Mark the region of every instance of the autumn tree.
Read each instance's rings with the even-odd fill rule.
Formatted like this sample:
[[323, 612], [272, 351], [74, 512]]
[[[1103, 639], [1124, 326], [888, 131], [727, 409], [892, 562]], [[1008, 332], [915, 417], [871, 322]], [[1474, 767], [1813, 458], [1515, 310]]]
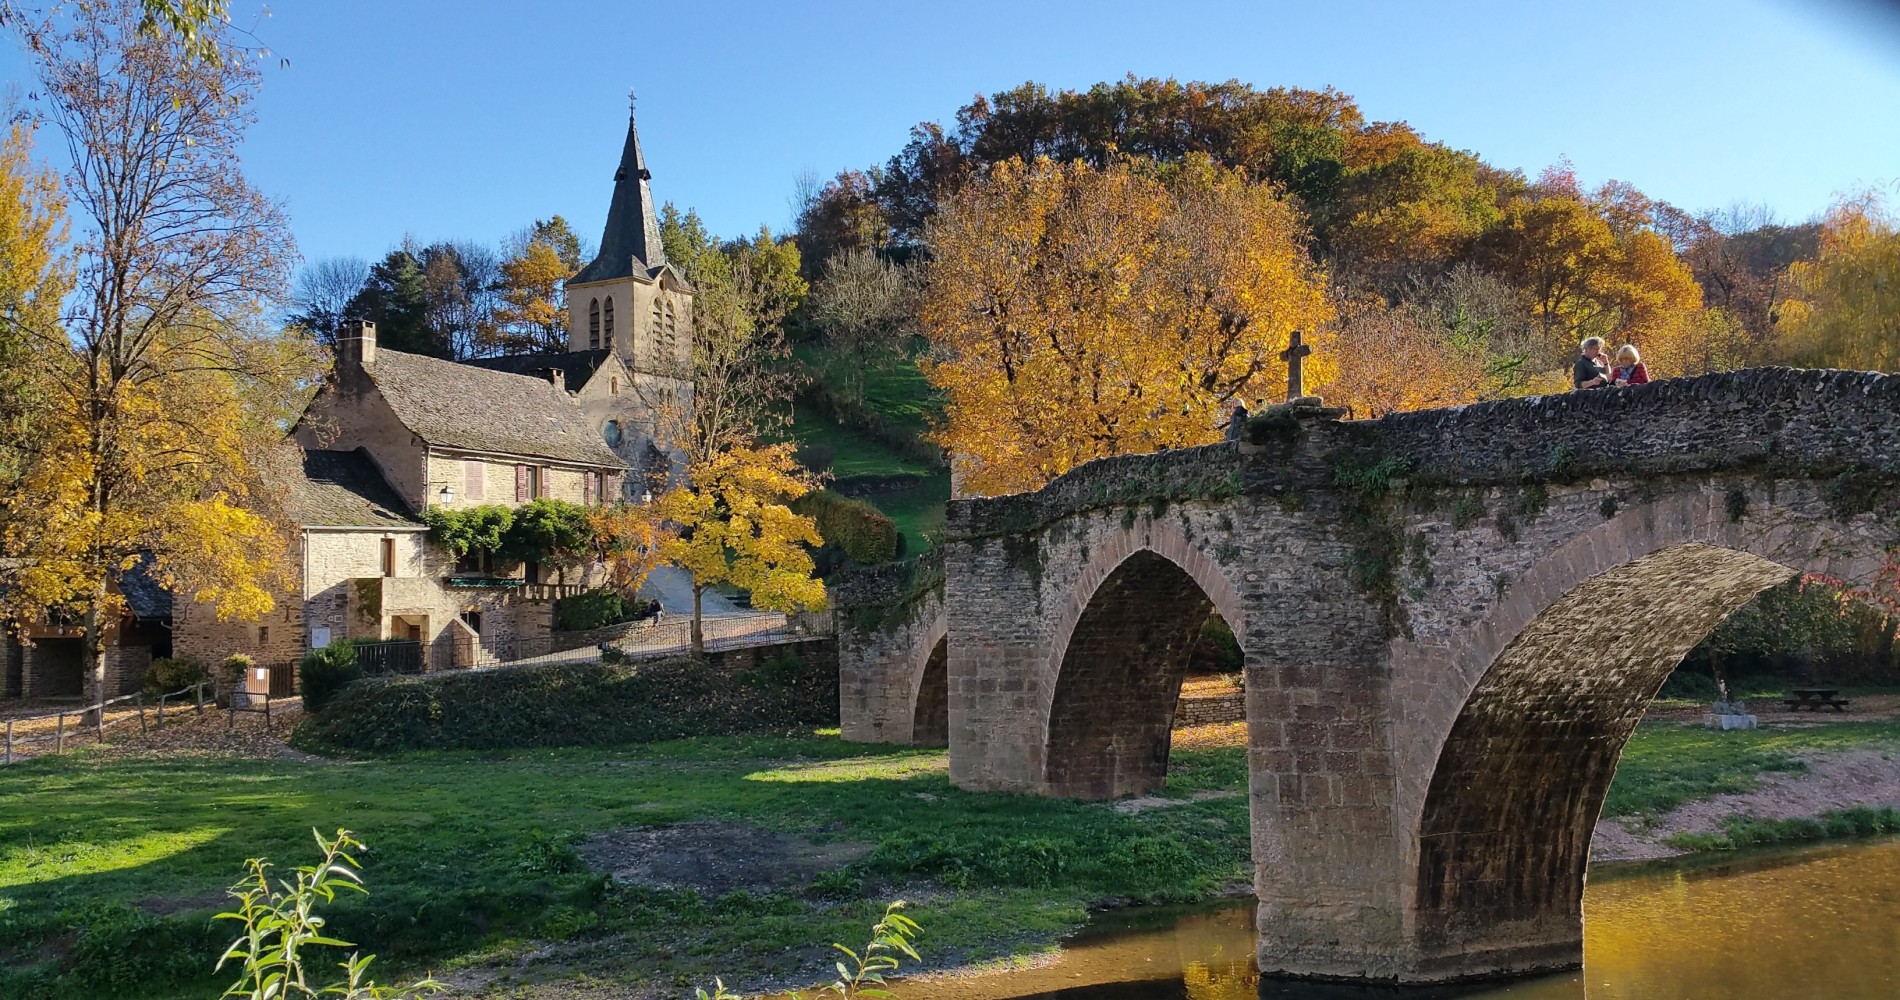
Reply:
[[70, 262], [64, 252], [67, 227], [57, 175], [36, 167], [31, 160], [32, 134], [25, 125], [15, 124], [0, 145], [0, 494], [15, 492], [37, 444], [47, 388], [29, 363], [35, 345], [57, 335], [61, 304], [71, 285]]
[[823, 275], [812, 290], [809, 311], [828, 343], [843, 351], [854, 363], [846, 367], [846, 384], [840, 387], [850, 399], [862, 398], [865, 372], [899, 351], [915, 328], [916, 285], [909, 271], [885, 260], [873, 250], [860, 248], [839, 252], [824, 264]]
[[1279, 357], [1294, 329], [1314, 332], [1332, 316], [1322, 279], [1306, 251], [1304, 230], [1294, 209], [1272, 189], [1200, 159], [1165, 184], [1156, 170], [1123, 160], [1103, 168], [1046, 161], [1001, 163], [944, 205], [929, 230], [930, 264], [921, 317], [933, 349], [924, 373], [946, 395], [946, 416], [936, 440], [964, 463], [964, 488], [980, 494], [1030, 490], [1090, 458], [1218, 441], [1229, 406], [1284, 393], [1285, 368]]
[[694, 466], [691, 484], [674, 489], [657, 502], [660, 512], [679, 532], [659, 545], [664, 559], [691, 575], [693, 592], [692, 646], [695, 652], [704, 652], [702, 597], [706, 588], [727, 584], [750, 592], [752, 607], [788, 612], [823, 607], [825, 587], [815, 576], [811, 551], [823, 543], [812, 518], [794, 513], [787, 504], [810, 490], [788, 444], [737, 447], [715, 453]]
[[1651, 225], [1648, 202], [1625, 186], [1610, 184], [1591, 195], [1583, 194], [1566, 170], [1548, 170], [1538, 183], [1506, 205], [1501, 221], [1486, 234], [1480, 256], [1486, 267], [1526, 292], [1544, 335], [1546, 353], [1553, 366], [1568, 357], [1582, 338], [1596, 335], [1615, 342], [1633, 341], [1658, 358], [1651, 370], [1674, 370], [1673, 359], [1644, 341], [1651, 336], [1661, 338], [1684, 327], [1702, 308], [1701, 290], [1667, 238]]
[[665, 543], [675, 535], [674, 529], [665, 523], [659, 505], [617, 502], [588, 508], [587, 515], [594, 558], [606, 568], [609, 586], [628, 601], [635, 599], [649, 575], [666, 561]]
[[0, 500], [0, 599], [16, 624], [59, 610], [79, 616], [89, 663], [84, 690], [92, 699], [104, 696], [107, 639], [124, 603], [112, 584], [129, 567], [145, 559], [161, 584], [212, 607], [220, 618], [253, 618], [270, 610], [282, 578], [284, 537], [271, 520], [273, 498], [256, 483], [267, 444], [281, 440], [277, 408], [315, 373], [309, 356], [285, 345], [259, 320], [286, 279], [292, 246], [280, 208], [251, 188], [239, 170], [239, 152], [258, 78], [250, 64], [182, 59], [178, 38], [140, 31], [141, 6], [126, 0], [70, 7], [70, 21], [42, 22], [30, 29], [48, 121], [65, 142], [64, 190], [78, 218], [75, 279], [57, 330], [34, 330], [26, 365], [48, 389], [35, 451], [14, 492]]
[[1867, 193], [1838, 205], [1829, 212], [1820, 231], [1819, 251], [1814, 260], [1795, 263], [1788, 272], [1795, 299], [1788, 306], [1783, 343], [1787, 356], [1804, 365], [1900, 372], [1900, 223], [1877, 194]]
[[579, 270], [580, 243], [559, 215], [547, 222], [537, 220], [527, 233], [527, 238], [499, 265], [501, 306], [495, 312], [494, 331], [488, 342], [503, 354], [562, 352], [568, 349], [565, 282]]
[[784, 429], [793, 386], [784, 361], [790, 355], [783, 330], [787, 315], [801, 303], [809, 290], [801, 276], [797, 245], [763, 230], [753, 239], [720, 243], [708, 233], [696, 215], [667, 205], [662, 211], [661, 234], [670, 262], [682, 269], [695, 291], [691, 351], [673, 374], [693, 387], [689, 398], [647, 387], [642, 401], [656, 414], [657, 438], [686, 455], [689, 468], [697, 468], [717, 454], [754, 445], [757, 440], [777, 438]]

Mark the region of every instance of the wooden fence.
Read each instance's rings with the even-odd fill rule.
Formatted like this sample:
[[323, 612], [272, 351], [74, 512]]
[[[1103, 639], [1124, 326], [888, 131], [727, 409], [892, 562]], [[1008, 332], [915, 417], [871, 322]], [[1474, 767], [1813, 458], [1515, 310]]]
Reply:
[[[203, 714], [208, 694], [214, 705], [218, 694], [215, 682], [206, 680], [176, 691], [159, 695], [150, 700], [155, 713], [155, 721], [148, 726], [148, 699], [143, 691], [87, 705], [33, 716], [6, 719], [4, 723], [4, 749], [0, 753], [0, 763], [11, 764], [16, 758], [16, 750], [51, 741], [54, 753], [62, 753], [68, 739], [77, 739], [90, 732], [96, 742], [104, 742], [106, 729], [136, 720], [141, 733], [163, 728], [167, 702], [174, 704], [174, 713], [188, 697], [191, 709], [199, 716]], [[51, 734], [18, 734], [15, 730], [23, 724], [47, 720], [55, 720]], [[107, 720], [108, 708], [129, 703], [134, 706], [134, 710], [125, 710], [119, 718]], [[77, 717], [68, 736], [68, 717]], [[87, 725], [84, 718], [92, 716], [91, 724]]]

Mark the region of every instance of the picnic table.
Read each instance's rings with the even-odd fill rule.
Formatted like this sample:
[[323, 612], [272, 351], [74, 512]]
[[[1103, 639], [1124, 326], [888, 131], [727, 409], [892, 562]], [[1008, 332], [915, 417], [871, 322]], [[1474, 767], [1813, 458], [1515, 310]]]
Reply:
[[1817, 712], [1823, 707], [1828, 707], [1844, 712], [1849, 701], [1838, 697], [1838, 688], [1797, 688], [1792, 691], [1793, 697], [1783, 700], [1790, 711], [1798, 711], [1804, 709]]

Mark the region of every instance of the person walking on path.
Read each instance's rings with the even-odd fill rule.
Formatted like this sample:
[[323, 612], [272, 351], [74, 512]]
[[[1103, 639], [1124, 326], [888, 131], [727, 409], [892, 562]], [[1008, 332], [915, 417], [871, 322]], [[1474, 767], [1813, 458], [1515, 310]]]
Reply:
[[1613, 386], [1624, 387], [1649, 383], [1650, 379], [1646, 366], [1641, 360], [1640, 352], [1634, 345], [1626, 344], [1617, 351], [1617, 364], [1610, 375]]
[[1610, 384], [1608, 365], [1603, 355], [1603, 339], [1590, 336], [1582, 341], [1580, 354], [1573, 367], [1573, 389], [1580, 390], [1604, 387]]

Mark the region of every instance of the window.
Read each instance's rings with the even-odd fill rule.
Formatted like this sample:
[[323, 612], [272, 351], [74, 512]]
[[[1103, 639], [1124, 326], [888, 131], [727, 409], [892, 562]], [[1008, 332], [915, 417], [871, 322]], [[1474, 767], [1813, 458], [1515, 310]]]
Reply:
[[487, 550], [477, 549], [472, 549], [465, 554], [458, 557], [455, 568], [456, 575], [485, 575], [490, 572], [491, 562], [491, 555]]
[[665, 318], [665, 341], [670, 355], [676, 350], [677, 338], [677, 324], [675, 310], [670, 298], [666, 303], [664, 312]]
[[260, 647], [264, 647], [268, 645], [270, 631], [269, 626], [259, 626], [257, 642]]
[[[601, 309], [600, 302], [597, 298], [590, 301], [589, 310], [589, 339], [590, 349], [599, 349], [601, 341]], [[609, 300], [609, 317], [611, 317], [611, 300]]]
[[482, 630], [482, 615], [480, 611], [471, 609], [462, 612], [460, 618], [469, 629], [479, 635]]
[[619, 384], [617, 376], [612, 376], [610, 379], [610, 394], [613, 394], [617, 395], [619, 391]]
[[[613, 299], [609, 297], [603, 305], [604, 325], [604, 335], [605, 343], [610, 346], [613, 341], [615, 327]], [[602, 346], [596, 342], [595, 347]]]
[[382, 538], [381, 543], [381, 554], [382, 576], [387, 577], [396, 577], [396, 544], [394, 538]]
[[656, 291], [656, 297], [653, 302], [649, 327], [649, 341], [651, 345], [651, 349], [657, 356], [661, 354], [664, 334], [664, 317], [662, 304]]
[[544, 491], [545, 481], [545, 470], [540, 467], [516, 465], [516, 502], [523, 502], [546, 495]]
[[609, 419], [602, 428], [603, 439], [609, 447], [618, 447], [623, 438], [623, 430], [618, 420]]

